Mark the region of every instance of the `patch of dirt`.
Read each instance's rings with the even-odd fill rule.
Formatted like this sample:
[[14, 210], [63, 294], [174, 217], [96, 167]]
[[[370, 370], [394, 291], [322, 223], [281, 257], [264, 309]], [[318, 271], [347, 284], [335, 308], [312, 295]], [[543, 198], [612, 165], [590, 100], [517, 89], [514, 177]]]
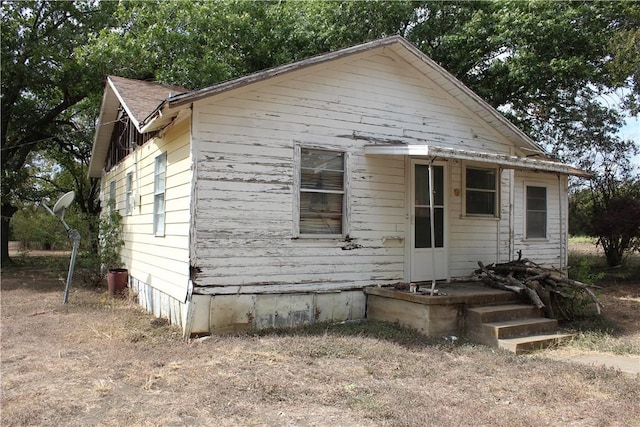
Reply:
[[640, 282], [630, 282], [628, 283], [608, 285], [601, 293], [600, 298], [604, 305], [602, 312], [603, 316], [613, 321], [619, 328], [618, 335], [635, 343], [640, 347]]
[[[544, 426], [640, 425], [638, 380], [612, 370], [553, 361], [540, 357], [525, 358], [470, 344], [452, 345], [443, 342], [435, 345], [417, 335], [407, 341], [383, 338], [375, 332], [387, 328], [391, 335], [409, 334], [392, 325], [375, 323], [327, 328], [319, 333], [269, 334], [215, 337], [184, 341], [179, 330], [143, 312], [132, 300], [108, 298], [103, 290], [87, 289], [74, 282], [67, 306], [62, 304], [66, 271], [18, 268], [1, 271], [1, 426], [48, 425], [129, 425], [144, 426], [167, 425], [330, 425], [355, 426], [418, 425], [534, 425]], [[623, 285], [604, 290], [603, 300], [619, 307], [608, 314], [623, 321], [626, 336], [638, 337], [637, 291]]]

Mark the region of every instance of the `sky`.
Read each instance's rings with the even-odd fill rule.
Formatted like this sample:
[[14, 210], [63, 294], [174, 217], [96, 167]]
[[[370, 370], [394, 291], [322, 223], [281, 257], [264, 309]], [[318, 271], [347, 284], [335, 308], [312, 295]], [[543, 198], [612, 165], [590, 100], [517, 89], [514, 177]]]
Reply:
[[[636, 116], [632, 117], [626, 119], [626, 125], [621, 128], [619, 132], [620, 137], [624, 139], [630, 139], [635, 141], [636, 145], [640, 147], [640, 117]], [[632, 161], [636, 166], [640, 168], [640, 153], [634, 157]]]

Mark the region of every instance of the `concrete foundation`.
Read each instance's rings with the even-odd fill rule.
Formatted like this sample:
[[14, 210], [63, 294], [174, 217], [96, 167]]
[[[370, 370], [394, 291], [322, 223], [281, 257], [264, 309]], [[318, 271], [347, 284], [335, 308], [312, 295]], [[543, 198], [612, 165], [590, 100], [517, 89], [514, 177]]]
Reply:
[[293, 327], [325, 321], [341, 321], [365, 318], [366, 308], [366, 295], [360, 290], [355, 291], [319, 292], [308, 293], [225, 295], [192, 295], [190, 334], [221, 334], [276, 327]]

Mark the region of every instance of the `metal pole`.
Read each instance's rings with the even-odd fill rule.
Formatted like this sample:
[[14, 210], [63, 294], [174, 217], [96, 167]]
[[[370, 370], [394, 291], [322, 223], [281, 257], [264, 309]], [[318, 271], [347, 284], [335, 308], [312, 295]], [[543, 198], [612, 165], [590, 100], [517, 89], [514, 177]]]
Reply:
[[76, 257], [77, 253], [81, 240], [81, 236], [77, 230], [72, 229], [67, 232], [68, 238], [73, 240], [73, 247], [70, 262], [63, 302], [63, 304], [67, 304], [68, 300], [69, 291], [74, 270]]
[[430, 159], [428, 170], [429, 191], [430, 217], [431, 248], [432, 258], [432, 278], [431, 295], [433, 296], [435, 291], [436, 281], [436, 267], [435, 244], [435, 229], [434, 206], [434, 199], [433, 195], [434, 191], [433, 182], [433, 159]]

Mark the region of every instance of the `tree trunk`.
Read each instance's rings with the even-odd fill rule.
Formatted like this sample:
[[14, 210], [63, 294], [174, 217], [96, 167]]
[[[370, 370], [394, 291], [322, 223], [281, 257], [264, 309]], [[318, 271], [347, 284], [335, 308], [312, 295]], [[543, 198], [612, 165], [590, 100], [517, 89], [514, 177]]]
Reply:
[[620, 252], [617, 247], [610, 247], [605, 250], [605, 254], [607, 262], [608, 267], [617, 267], [621, 265], [622, 264], [623, 256]]
[[19, 209], [9, 204], [3, 203], [1, 207], [1, 213], [0, 246], [1, 255], [0, 258], [0, 262], [2, 266], [6, 266], [10, 260], [9, 251], [9, 241], [10, 221], [12, 216]]

